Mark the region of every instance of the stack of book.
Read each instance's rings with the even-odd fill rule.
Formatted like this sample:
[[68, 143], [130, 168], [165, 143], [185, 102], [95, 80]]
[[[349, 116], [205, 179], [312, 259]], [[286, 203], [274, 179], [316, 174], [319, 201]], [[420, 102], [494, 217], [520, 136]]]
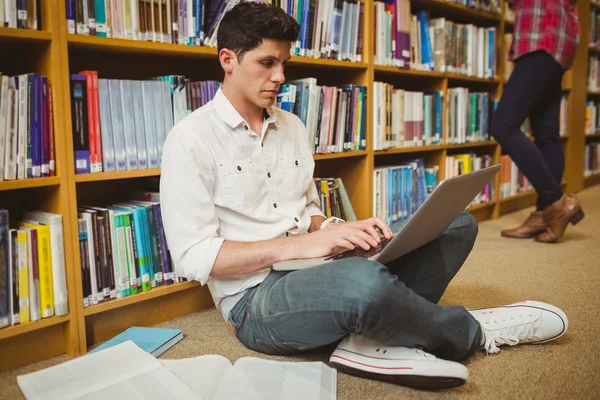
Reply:
[[138, 192], [135, 200], [101, 207], [79, 205], [78, 216], [81, 273], [84, 297], [84, 307], [148, 291], [155, 287], [172, 284], [181, 280], [175, 271], [168, 247], [163, 226], [158, 193], [146, 192]]
[[71, 75], [71, 107], [75, 161], [75, 170], [77, 174], [159, 168], [163, 145], [168, 133], [174, 125], [190, 113], [205, 104], [213, 98], [221, 83], [216, 81], [206, 81], [192, 82], [183, 76], [164, 76], [146, 80], [108, 79], [99, 79], [96, 71], [84, 71]]
[[52, 84], [46, 76], [36, 73], [32, 73], [13, 76], [4, 75], [0, 72], [0, 180], [11, 180], [56, 176], [55, 159], [55, 137], [53, 118]]
[[378, 167], [374, 168], [374, 192], [373, 215], [380, 218], [389, 225], [407, 219], [413, 215], [438, 183], [438, 176], [439, 170], [438, 166], [425, 166], [423, 159], [416, 159], [393, 166]]
[[374, 93], [373, 97], [375, 118], [374, 123], [373, 145], [375, 150], [394, 148], [440, 144], [442, 137], [443, 91], [423, 92], [411, 91], [395, 88], [390, 84], [382, 82], [374, 82]]
[[62, 216], [40, 211], [25, 211], [21, 219], [9, 220], [10, 216], [8, 210], [0, 209], [0, 329], [8, 326], [27, 323], [54, 316], [62, 316], [68, 314], [68, 296], [66, 282]]

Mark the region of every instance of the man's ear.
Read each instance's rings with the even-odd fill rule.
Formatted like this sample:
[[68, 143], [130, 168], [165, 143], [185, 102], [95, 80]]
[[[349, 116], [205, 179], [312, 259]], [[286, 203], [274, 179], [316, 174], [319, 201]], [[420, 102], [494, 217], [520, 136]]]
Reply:
[[226, 73], [231, 73], [233, 70], [234, 62], [236, 61], [236, 57], [234, 53], [228, 49], [224, 48], [219, 53], [219, 60], [221, 65], [225, 72]]

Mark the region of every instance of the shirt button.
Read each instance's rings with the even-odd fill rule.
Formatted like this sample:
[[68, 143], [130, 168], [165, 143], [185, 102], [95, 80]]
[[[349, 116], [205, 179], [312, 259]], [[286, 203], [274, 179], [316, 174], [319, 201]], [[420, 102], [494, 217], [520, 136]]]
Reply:
[[241, 171], [242, 170], [241, 166], [237, 166], [238, 171]]
[[297, 160], [295, 162], [296, 167], [297, 165], [298, 167], [298, 163], [299, 164]]
[[247, 130], [249, 129], [247, 125], [244, 125], [244, 129]]
[[297, 223], [299, 221], [297, 217], [294, 218], [294, 219]]
[[273, 204], [274, 208], [277, 208], [277, 203], [275, 203]]
[[269, 171], [268, 174], [267, 174], [270, 179], [271, 175]]
[[289, 237], [289, 232], [287, 232], [285, 233], [286, 237]]
[[261, 147], [264, 147], [264, 142], [261, 142]]

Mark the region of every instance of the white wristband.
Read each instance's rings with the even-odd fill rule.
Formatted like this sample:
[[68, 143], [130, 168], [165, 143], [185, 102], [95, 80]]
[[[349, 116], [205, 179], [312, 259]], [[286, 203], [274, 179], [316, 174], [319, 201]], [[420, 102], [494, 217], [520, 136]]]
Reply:
[[321, 224], [320, 229], [323, 229], [332, 223], [340, 223], [347, 222], [342, 219], [336, 217], [332, 217], [327, 219]]

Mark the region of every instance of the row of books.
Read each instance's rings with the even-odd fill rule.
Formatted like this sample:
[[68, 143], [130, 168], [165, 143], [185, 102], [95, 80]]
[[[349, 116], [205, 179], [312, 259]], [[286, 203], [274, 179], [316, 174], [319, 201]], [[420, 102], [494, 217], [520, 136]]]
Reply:
[[[491, 166], [493, 163], [493, 158], [489, 155], [478, 155], [472, 152], [445, 156], [445, 178], [447, 179], [455, 176], [459, 176]], [[482, 204], [488, 203], [496, 198], [495, 193], [495, 188], [493, 180], [486, 184], [480, 193], [475, 197], [471, 203], [471, 205]]]
[[217, 81], [203, 81], [193, 82], [183, 76], [163, 76], [145, 80], [109, 79], [98, 78], [97, 71], [83, 71], [78, 74], [71, 74], [71, 106], [75, 160], [75, 170], [77, 174], [156, 168], [160, 166], [162, 149], [166, 136], [172, 127], [191, 112], [205, 104], [213, 98], [221, 83]]
[[588, 143], [585, 148], [584, 163], [584, 176], [588, 177], [592, 175], [600, 174], [600, 143]]
[[[202, 1], [184, 0], [65, 0], [68, 33], [105, 37], [119, 38], [194, 46], [217, 47], [216, 34], [223, 15], [243, 0], [208, 0]], [[267, 2], [283, 9], [289, 15], [295, 18], [301, 28], [296, 42], [292, 44], [291, 54], [316, 58], [324, 58], [360, 62], [362, 58], [363, 36], [364, 3], [351, 0], [317, 0], [313, 1], [291, 0], [268, 0]]]
[[446, 114], [445, 127], [447, 135], [446, 140], [448, 144], [460, 144], [470, 142], [486, 141], [490, 139], [490, 128], [493, 114], [498, 102], [493, 97], [490, 93], [484, 92], [470, 92], [470, 89], [462, 87], [448, 89], [446, 96]]
[[598, 112], [600, 108], [600, 101], [587, 100], [586, 107], [585, 126], [584, 131], [586, 135], [594, 135], [600, 133], [600, 113]]
[[281, 86], [278, 94], [276, 103], [278, 107], [297, 115], [306, 127], [313, 154], [322, 154], [356, 150], [364, 150], [366, 146], [366, 137], [367, 87], [352, 84], [336, 86], [317, 85], [317, 78], [310, 77], [297, 80], [293, 80]]
[[0, 208], [0, 328], [31, 322], [50, 317], [67, 315], [69, 311], [66, 282], [62, 215], [39, 211], [25, 211], [20, 218], [9, 214], [8, 210]]
[[349, 197], [341, 178], [337, 177], [338, 178], [314, 178], [316, 188], [319, 195], [321, 210], [326, 217], [335, 217], [340, 218], [346, 221], [356, 221], [357, 219], [356, 215]]
[[518, 168], [509, 155], [502, 155], [500, 160], [501, 168], [499, 175], [500, 177], [500, 199], [511, 197], [521, 193], [533, 190], [533, 187], [527, 178]]
[[588, 77], [587, 84], [588, 90], [593, 91], [600, 91], [600, 55], [594, 54], [590, 54], [588, 58]]
[[374, 90], [373, 101], [375, 117], [373, 121], [373, 145], [375, 150], [394, 148], [440, 144], [442, 136], [443, 91], [423, 92], [412, 91], [396, 88], [391, 84], [383, 82], [374, 82]]
[[0, 74], [0, 180], [11, 180], [46, 177], [56, 175], [55, 163], [53, 109], [52, 84], [46, 76], [35, 73], [31, 73], [12, 76]]
[[458, 4], [478, 10], [495, 14], [500, 14], [501, 12], [500, 2], [497, 0], [446, 0], [452, 3]]
[[496, 27], [479, 27], [472, 24], [461, 24], [442, 18], [430, 19], [426, 11], [420, 11], [412, 15], [410, 0], [393, 0], [385, 2], [378, 0], [374, 2], [375, 28], [376, 35], [374, 64], [429, 71], [447, 72], [482, 78], [494, 78], [496, 74]]
[[373, 172], [374, 176], [373, 207], [372, 215], [381, 219], [388, 225], [405, 220], [412, 216], [435, 187], [438, 182], [439, 167], [435, 165], [426, 167], [423, 159], [415, 159], [392, 166], [386, 166], [376, 167]]
[[590, 16], [589, 14], [590, 19], [589, 34], [589, 47], [600, 47], [600, 11], [595, 7], [590, 7]]
[[23, 29], [29, 29], [36, 30], [40, 29], [40, 25], [38, 22], [38, 0], [0, 0], [0, 27]]
[[79, 205], [78, 210], [78, 224], [80, 251], [80, 262], [83, 290], [84, 307], [145, 292], [160, 286], [173, 284], [180, 281], [172, 262], [164, 231], [158, 192], [138, 192], [131, 201], [122, 202], [104, 207], [98, 207]]

